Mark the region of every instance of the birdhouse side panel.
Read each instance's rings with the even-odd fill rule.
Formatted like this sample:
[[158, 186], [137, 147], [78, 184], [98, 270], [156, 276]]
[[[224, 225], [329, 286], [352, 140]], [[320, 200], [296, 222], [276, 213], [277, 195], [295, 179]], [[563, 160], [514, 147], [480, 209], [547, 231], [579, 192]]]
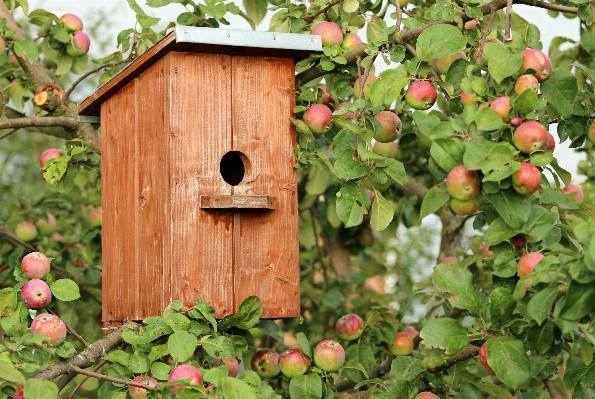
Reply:
[[258, 295], [264, 308], [263, 318], [283, 318], [299, 316], [300, 304], [299, 252], [297, 206], [297, 176], [293, 151], [296, 141], [295, 131], [289, 119], [295, 106], [295, 69], [293, 60], [276, 58], [235, 56], [233, 60], [233, 96], [232, 113], [233, 149], [246, 155], [249, 167], [244, 180], [234, 188], [234, 195], [272, 196], [277, 198], [276, 209], [268, 211], [252, 211], [240, 213], [237, 219], [240, 225], [239, 236], [236, 241], [235, 262], [236, 307], [249, 295]]
[[138, 205], [138, 187], [136, 155], [135, 107], [136, 82], [133, 81], [101, 105], [102, 138], [101, 142], [102, 164], [102, 322], [109, 324], [113, 321], [121, 321], [129, 317], [137, 300], [135, 292], [130, 285], [133, 281], [135, 272], [137, 244], [136, 235], [136, 220]]
[[167, 55], [170, 60], [170, 118], [169, 132], [171, 139], [170, 165], [171, 175], [171, 258], [172, 262], [171, 277], [171, 299], [181, 299], [186, 306], [192, 306], [195, 298], [201, 298], [216, 308], [216, 315], [220, 318], [233, 312], [232, 213], [228, 211], [202, 209], [200, 205], [200, 195], [228, 195], [232, 193], [231, 186], [222, 179], [219, 163], [226, 152], [231, 151], [231, 57], [226, 55], [172, 52]]

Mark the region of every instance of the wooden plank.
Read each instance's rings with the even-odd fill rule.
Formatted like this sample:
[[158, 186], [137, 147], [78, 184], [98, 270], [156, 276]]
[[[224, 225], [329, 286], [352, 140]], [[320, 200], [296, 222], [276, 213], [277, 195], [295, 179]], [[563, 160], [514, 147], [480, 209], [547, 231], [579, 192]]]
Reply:
[[233, 78], [232, 111], [233, 150], [243, 153], [248, 160], [244, 179], [233, 188], [233, 195], [267, 195], [277, 197], [277, 209], [270, 212], [255, 212], [249, 211], [237, 212], [234, 221], [234, 231], [238, 236], [234, 241], [234, 269], [236, 293], [235, 302], [236, 307], [249, 295], [258, 295], [265, 310], [262, 317], [269, 318], [299, 317], [300, 290], [297, 197], [297, 176], [293, 154], [296, 138], [295, 131], [289, 120], [295, 105], [294, 61], [286, 59], [236, 56], [232, 61]]
[[136, 151], [135, 111], [134, 107], [136, 88], [135, 82], [131, 82], [102, 105], [103, 110], [101, 119], [102, 129], [101, 149], [102, 153], [102, 264], [103, 268], [102, 289], [102, 318], [103, 322], [121, 321], [128, 317], [129, 308], [136, 300], [125, 287], [132, 275], [131, 271], [135, 265], [135, 255], [137, 248], [135, 224], [138, 204], [138, 183], [135, 159]]
[[277, 201], [275, 197], [267, 196], [230, 195], [229, 196], [221, 195], [201, 195], [200, 200], [200, 206], [204, 209], [275, 209]]
[[220, 161], [224, 154], [231, 150], [231, 60], [229, 56], [212, 54], [179, 53], [173, 52], [166, 57], [170, 57], [170, 124], [167, 128], [171, 138], [171, 265], [171, 299], [181, 299], [187, 307], [192, 305], [195, 298], [202, 298], [217, 309], [216, 315], [220, 318], [233, 312], [232, 214], [228, 212], [210, 212], [200, 208], [200, 195], [232, 195], [231, 186], [224, 181], [220, 172]]

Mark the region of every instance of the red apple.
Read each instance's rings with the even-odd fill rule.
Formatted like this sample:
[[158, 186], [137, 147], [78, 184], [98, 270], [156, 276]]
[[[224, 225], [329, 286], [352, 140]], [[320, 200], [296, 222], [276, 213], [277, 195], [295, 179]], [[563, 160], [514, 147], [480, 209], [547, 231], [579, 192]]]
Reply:
[[430, 392], [425, 392], [425, 391], [416, 395], [414, 399], [440, 399], [438, 396]]
[[279, 356], [279, 368], [281, 371], [281, 373], [290, 379], [298, 375], [305, 374], [311, 364], [310, 359], [298, 348], [291, 348], [282, 352]]
[[410, 355], [414, 348], [414, 342], [407, 334], [403, 332], [399, 332], [396, 336], [394, 341], [389, 349], [393, 355], [398, 356], [405, 356]]
[[[158, 387], [158, 382], [155, 378], [147, 376], [139, 376], [132, 379], [132, 381], [141, 384], [146, 385], [148, 389], [152, 389]], [[132, 399], [142, 399], [147, 397], [148, 390], [143, 388], [133, 386], [129, 386], [129, 393]]]
[[10, 51], [9, 54], [8, 60], [9, 64], [13, 65], [14, 66], [19, 66], [19, 63], [17, 58], [14, 52]]
[[464, 27], [464, 29], [468, 30], [477, 29], [477, 27], [482, 19], [481, 17], [479, 20], [472, 20], [465, 22]]
[[552, 134], [548, 132], [547, 133], [547, 139], [545, 151], [549, 152], [553, 152], [555, 148], [556, 145], [555, 140]]
[[76, 31], [73, 35], [72, 41], [67, 45], [66, 50], [67, 54], [73, 57], [80, 57], [84, 55], [89, 51], [90, 43], [90, 39], [84, 32], [80, 31]]
[[584, 193], [582, 189], [578, 186], [574, 184], [570, 184], [561, 190], [564, 194], [568, 194], [570, 195], [573, 202], [578, 205], [582, 204], [584, 200]]
[[327, 106], [332, 103], [335, 103], [335, 101], [332, 97], [327, 91], [327, 90], [326, 86], [322, 85], [320, 86], [318, 86], [317, 89], [319, 89], [323, 91], [323, 95], [321, 96], [321, 100], [322, 104], [327, 105]]
[[435, 87], [428, 81], [419, 81], [409, 86], [405, 94], [405, 102], [411, 107], [418, 110], [425, 110], [431, 108], [434, 104], [437, 97], [437, 93]]
[[338, 342], [331, 340], [322, 340], [315, 348], [313, 354], [313, 358], [316, 365], [321, 369], [328, 372], [333, 372], [339, 370], [343, 365], [345, 361], [345, 350]]
[[515, 116], [510, 119], [510, 125], [514, 127], [519, 127], [523, 122], [522, 118], [518, 116]]
[[24, 303], [27, 308], [37, 310], [46, 307], [50, 302], [52, 298], [51, 290], [46, 282], [42, 280], [36, 279], [31, 279], [22, 287], [21, 296]]
[[360, 316], [353, 314], [348, 314], [343, 316], [336, 322], [335, 329], [337, 334], [339, 338], [349, 341], [358, 339], [362, 335], [364, 328], [364, 323]]
[[357, 34], [353, 33], [347, 33], [344, 37], [343, 41], [341, 45], [343, 49], [350, 51], [352, 51], [358, 48], [362, 45], [362, 42], [360, 38]]
[[476, 197], [480, 191], [481, 181], [477, 171], [472, 170], [472, 171], [467, 170], [463, 164], [454, 167], [448, 174], [446, 180], [446, 186], [449, 193], [453, 198], [464, 201], [469, 200]]
[[458, 52], [458, 53], [438, 58], [434, 59], [428, 62], [432, 65], [433, 69], [434, 68], [442, 74], [446, 75], [450, 67], [455, 60], [460, 59], [466, 59], [466, 54], [462, 51]]
[[56, 218], [51, 214], [47, 213], [47, 219], [41, 218], [37, 220], [36, 225], [36, 226], [41, 233], [45, 235], [50, 235], [55, 232], [57, 224]]
[[528, 195], [534, 193], [540, 186], [542, 179], [541, 173], [538, 168], [531, 164], [527, 162], [521, 162], [521, 166], [520, 170], [513, 172], [512, 177], [512, 183], [513, 189], [517, 192], [521, 194]]
[[81, 31], [83, 28], [83, 23], [81, 19], [77, 16], [73, 14], [65, 14], [59, 19], [61, 19], [66, 29], [70, 31]]
[[41, 341], [49, 346], [57, 346], [64, 341], [67, 333], [66, 325], [59, 317], [48, 313], [44, 313], [36, 316], [31, 325], [31, 333], [40, 335], [44, 335], [49, 337], [47, 340]]
[[235, 358], [228, 358], [218, 359], [213, 362], [213, 366], [215, 366], [219, 365], [222, 361], [226, 366], [228, 370], [228, 374], [229, 376], [234, 378], [238, 376], [239, 372], [239, 364], [238, 359], [234, 357]]
[[19, 384], [13, 396], [13, 399], [24, 399], [24, 384]]
[[476, 103], [479, 100], [476, 94], [476, 93], [467, 94], [465, 91], [461, 92], [461, 104], [464, 106], [472, 105]]
[[535, 267], [545, 256], [538, 252], [530, 252], [520, 257], [517, 268], [517, 274], [521, 277], [527, 276], [528, 274], [532, 273]]
[[510, 119], [509, 116], [509, 111], [512, 107], [510, 101], [510, 97], [498, 97], [492, 101], [492, 103], [490, 106], [502, 119], [505, 123], [508, 123]]
[[[370, 93], [370, 88], [373, 83], [378, 79], [377, 77], [373, 75], [369, 75], [363, 85], [364, 89], [361, 98], [365, 99], [369, 97]], [[361, 83], [359, 78], [357, 78], [354, 85], [353, 90], [355, 100], [356, 99], [360, 98], [360, 95]]]
[[521, 70], [524, 72], [530, 69], [535, 70], [535, 78], [540, 82], [547, 80], [551, 76], [552, 70], [552, 65], [548, 57], [541, 50], [537, 49], [525, 49], [522, 51], [523, 55]]
[[459, 259], [457, 257], [453, 256], [448, 256], [444, 258], [440, 261], [440, 263], [445, 264], [449, 264], [458, 263], [459, 261]]
[[537, 95], [539, 90], [539, 82], [534, 75], [522, 75], [516, 80], [514, 88], [516, 94], [520, 94], [527, 90], [533, 90]]
[[[194, 385], [201, 385], [203, 382], [203, 378], [201, 372], [196, 368], [190, 365], [182, 364], [172, 369], [170, 373], [168, 378], [168, 382], [171, 382], [181, 380], [186, 380]], [[183, 385], [178, 386], [174, 386], [170, 391], [174, 394], [181, 389], [183, 389], [187, 386]]]
[[547, 142], [547, 130], [542, 124], [536, 121], [528, 121], [523, 123], [514, 131], [512, 140], [515, 147], [520, 151], [524, 153], [530, 153], [534, 151], [543, 149]]
[[518, 234], [513, 237], [510, 240], [513, 247], [520, 249], [525, 248], [527, 241], [526, 242], [526, 237], [522, 234]]
[[270, 378], [277, 376], [280, 372], [279, 365], [279, 354], [271, 349], [264, 348], [258, 350], [252, 357], [250, 363], [251, 369], [261, 376], [261, 377]]
[[44, 254], [40, 252], [33, 252], [28, 254], [22, 259], [21, 266], [24, 275], [31, 279], [40, 279], [45, 277], [49, 273], [50, 269], [50, 262]]
[[486, 370], [487, 371], [492, 374], [495, 374], [494, 370], [489, 366], [487, 358], [487, 342], [481, 346], [479, 354], [479, 358], [482, 365]]
[[478, 253], [484, 257], [485, 258], [491, 258], [494, 254], [494, 252], [489, 249], [489, 244], [483, 243], [482, 243], [478, 249]]
[[379, 142], [384, 143], [388, 143], [392, 142], [397, 139], [401, 132], [402, 128], [402, 124], [400, 118], [394, 113], [390, 111], [381, 111], [374, 117], [377, 119], [381, 126], [380, 130], [375, 134], [374, 139]]
[[323, 134], [327, 132], [333, 125], [333, 117], [332, 112], [326, 105], [322, 104], [313, 104], [306, 111], [303, 116], [303, 120], [312, 132], [316, 134]]
[[378, 141], [374, 143], [373, 148], [376, 153], [387, 156], [387, 157], [396, 159], [399, 153], [399, 146], [396, 141], [386, 143], [378, 142]]
[[89, 215], [89, 221], [93, 227], [101, 226], [102, 222], [102, 210], [101, 206], [100, 206], [93, 208]]
[[315, 26], [311, 34], [321, 36], [322, 44], [328, 46], [341, 45], [344, 38], [343, 33], [340, 26], [333, 22], [323, 22]]
[[414, 327], [408, 326], [403, 331], [410, 339], [414, 340], [419, 334], [419, 333]]
[[34, 240], [37, 236], [37, 228], [32, 222], [28, 221], [24, 221], [16, 225], [15, 232], [15, 236], [20, 240], [24, 242], [30, 242]]
[[478, 210], [481, 204], [482, 200], [481, 196], [477, 195], [476, 197], [469, 200], [460, 200], [455, 198], [451, 198], [449, 202], [449, 206], [454, 213], [461, 216], [472, 214]]
[[42, 167], [43, 168], [46, 163], [49, 159], [58, 158], [59, 158], [63, 155], [62, 151], [56, 148], [49, 148], [42, 153], [39, 160], [40, 167]]

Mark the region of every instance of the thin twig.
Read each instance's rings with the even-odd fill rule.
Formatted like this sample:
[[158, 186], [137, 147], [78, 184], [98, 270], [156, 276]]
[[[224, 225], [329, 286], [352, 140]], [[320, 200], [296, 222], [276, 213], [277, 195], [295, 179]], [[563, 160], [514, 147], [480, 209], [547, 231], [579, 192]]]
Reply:
[[[67, 399], [71, 399], [78, 390], [90, 376], [85, 375], [79, 382], [75, 387], [73, 391], [70, 394]], [[109, 363], [105, 360], [103, 360], [96, 366], [92, 369], [92, 372], [95, 372], [105, 365], [107, 363]]]
[[318, 250], [318, 255], [321, 266], [321, 270], [325, 286], [325, 292], [329, 292], [328, 278], [327, 273], [327, 269], [323, 256], [321, 247], [318, 244], [318, 235], [316, 227], [314, 211], [310, 207], [310, 213], [313, 231], [316, 242], [316, 246]]
[[7, 230], [3, 229], [0, 229], [0, 237], [5, 237], [6, 239], [14, 244], [22, 246], [32, 251], [33, 252], [38, 252], [36, 248], [31, 245], [20, 240], [15, 236]]
[[334, 0], [326, 6], [313, 14], [302, 16], [301, 19], [303, 19], [308, 23], [312, 21], [315, 17], [321, 14], [325, 13], [331, 8], [342, 1], [344, 0]]
[[[86, 370], [76, 366], [71, 366], [72, 370], [80, 374], [81, 374], [98, 379], [109, 381], [115, 383], [128, 385], [146, 389], [151, 389], [145, 384], [135, 382], [131, 380], [127, 380], [121, 379], [98, 373], [91, 371]], [[159, 388], [152, 388], [160, 391], [162, 390]]]
[[395, 32], [399, 32], [401, 27], [402, 19], [402, 11], [400, 5], [399, 0], [395, 0], [396, 12], [397, 16], [396, 25], [395, 24], [396, 29]]
[[20, 129], [14, 128], [12, 129], [11, 129], [1, 135], [0, 136], [0, 140], [1, 140], [11, 135]]
[[453, 365], [457, 363], [478, 355], [480, 348], [476, 346], [472, 345], [458, 352], [454, 355], [444, 360], [444, 363], [436, 367], [426, 369], [427, 372], [432, 373], [436, 373], [440, 372], [449, 368]]
[[[86, 347], [88, 347], [91, 345], [79, 334], [68, 324], [63, 320], [64, 323], [67, 330], [78, 340]], [[48, 308], [46, 309], [52, 314], [56, 316], [58, 315], [50, 309]]]
[[493, 8], [492, 8], [488, 22], [482, 36], [482, 40], [480, 44], [478, 55], [476, 62], [478, 64], [481, 62], [485, 45], [488, 33], [489, 33], [491, 26], [492, 23], [495, 16], [495, 11], [497, 11]]
[[79, 84], [85, 79], [89, 76], [105, 68], [112, 67], [116, 66], [123, 63], [129, 62], [127, 59], [125, 60], [113, 61], [102, 65], [84, 73], [80, 78], [76, 80], [66, 92], [64, 97], [68, 98], [73, 91], [77, 86]]
[[362, 97], [364, 93], [364, 87], [370, 74], [371, 69], [376, 59], [378, 54], [375, 54], [372, 58], [371, 62], [370, 63], [366, 69], [362, 81], [362, 76], [359, 74], [361, 62], [358, 66], [358, 72], [360, 87], [359, 98], [363, 98]]
[[[405, 43], [404, 45], [409, 52], [415, 57], [417, 57], [417, 53], [415, 48], [409, 43]], [[431, 71], [432, 76], [438, 80], [438, 81], [442, 81], [442, 79], [438, 71], [432, 66], [432, 73]], [[450, 101], [450, 97], [447, 91], [439, 84], [441, 83], [437, 83], [440, 87], [442, 90], [444, 96], [447, 101]]]
[[46, 34], [41, 34], [37, 36], [37, 37], [33, 39], [33, 42], [35, 42], [42, 38], [50, 36], [52, 36], [52, 33], [48, 33]]
[[506, 14], [505, 19], [505, 38], [506, 42], [510, 42], [512, 41], [511, 28], [511, 16], [513, 1], [511, 0], [507, 0]]
[[554, 399], [561, 399], [559, 394], [558, 393], [551, 380], [547, 379], [544, 379], [543, 382], [545, 387], [550, 395], [551, 398]]

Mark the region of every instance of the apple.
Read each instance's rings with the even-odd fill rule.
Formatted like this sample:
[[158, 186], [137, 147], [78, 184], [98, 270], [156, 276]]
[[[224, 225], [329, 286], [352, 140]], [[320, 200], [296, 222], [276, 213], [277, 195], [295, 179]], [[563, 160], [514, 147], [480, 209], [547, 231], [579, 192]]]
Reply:
[[595, 144], [595, 123], [591, 123], [588, 129], [587, 134], [587, 138], [591, 143]]
[[459, 261], [459, 259], [457, 257], [453, 256], [448, 256], [444, 258], [439, 262], [442, 264], [449, 264], [458, 263]]
[[479, 101], [478, 97], [477, 97], [476, 93], [467, 94], [465, 91], [461, 92], [461, 104], [464, 106], [472, 105]]
[[279, 368], [281, 371], [281, 373], [290, 379], [298, 375], [305, 374], [311, 364], [310, 359], [298, 348], [289, 348], [281, 353], [279, 356]]
[[[376, 76], [369, 74], [363, 85], [364, 86], [362, 98], [365, 99], [369, 97], [370, 93], [370, 88], [373, 83], [378, 79]], [[361, 84], [359, 77], [355, 82], [353, 90], [354, 96], [355, 100], [356, 99], [360, 98], [360, 94]]]
[[262, 348], [257, 351], [252, 357], [250, 363], [251, 369], [256, 372], [259, 376], [267, 378], [271, 378], [276, 376], [280, 373], [279, 364], [279, 354], [273, 350], [266, 348]]
[[323, 93], [320, 99], [321, 99], [322, 104], [327, 105], [327, 106], [332, 103], [335, 103], [335, 101], [332, 97], [328, 92], [326, 86], [322, 85], [320, 86], [318, 86], [317, 89], [319, 89], [323, 91]]
[[92, 209], [89, 215], [89, 221], [91, 225], [95, 227], [103, 225], [102, 224], [102, 208], [103, 207], [99, 206]]
[[321, 36], [322, 44], [328, 46], [341, 45], [343, 42], [344, 36], [340, 26], [333, 22], [323, 22], [313, 27], [312, 34]]
[[44, 235], [50, 235], [55, 232], [57, 224], [56, 218], [51, 214], [47, 213], [47, 219], [41, 218], [37, 220], [36, 225], [39, 231], [40, 232]]
[[521, 162], [521, 169], [512, 173], [512, 183], [513, 189], [517, 192], [521, 194], [528, 195], [534, 193], [540, 187], [542, 179], [541, 173], [539, 169], [533, 165], [527, 162]]
[[464, 29], [468, 30], [477, 29], [477, 27], [482, 19], [481, 17], [479, 20], [472, 20], [465, 22], [464, 27]]
[[449, 193], [453, 198], [464, 201], [469, 200], [476, 197], [480, 191], [481, 181], [477, 171], [472, 170], [472, 171], [467, 170], [463, 164], [454, 167], [448, 174], [446, 178], [446, 186]]
[[50, 148], [46, 150], [40, 155], [39, 161], [40, 167], [42, 167], [43, 168], [49, 159], [58, 158], [59, 158], [63, 155], [62, 151], [56, 148]]
[[410, 339], [414, 340], [419, 334], [419, 333], [414, 327], [408, 326], [403, 331]]
[[553, 152], [555, 148], [556, 145], [555, 140], [552, 134], [548, 132], [547, 133], [547, 139], [545, 151], [549, 152]]
[[316, 134], [323, 134], [327, 132], [333, 125], [333, 117], [332, 112], [326, 105], [322, 104], [312, 104], [306, 111], [303, 116], [303, 120], [311, 131]]
[[373, 146], [374, 151], [379, 154], [387, 156], [387, 157], [396, 159], [399, 153], [399, 146], [396, 141], [389, 142], [385, 143], [376, 141]]
[[348, 341], [356, 340], [362, 335], [364, 328], [364, 323], [361, 317], [355, 314], [347, 314], [338, 319], [336, 323], [335, 328], [337, 334], [339, 338]]
[[537, 49], [525, 49], [522, 51], [523, 57], [521, 67], [521, 71], [525, 72], [530, 69], [535, 70], [534, 76], [539, 82], [543, 82], [548, 79], [551, 75], [552, 71], [552, 65], [548, 57], [541, 50]]
[[30, 242], [34, 240], [37, 236], [37, 228], [32, 222], [28, 221], [25, 221], [18, 223], [15, 229], [15, 234], [18, 239], [24, 242]]
[[428, 61], [432, 67], [442, 74], [446, 75], [451, 65], [455, 60], [460, 59], [466, 59], [466, 55], [464, 51], [460, 51], [460, 52]]
[[[350, 119], [356, 119], [357, 115], [354, 113], [350, 111], [349, 111], [344, 114], [336, 116], [336, 118], [343, 120]], [[342, 102], [336, 106], [335, 110], [339, 110], [342, 107], [346, 105], [354, 105], [350, 102]]]
[[13, 65], [14, 66], [19, 66], [19, 63], [17, 58], [14, 52], [10, 51], [9, 54], [8, 60], [9, 64]]
[[416, 395], [414, 399], [440, 399], [437, 395], [433, 394], [434, 393], [423, 391], [425, 392], [420, 392], [420, 393]]
[[83, 28], [83, 23], [81, 19], [77, 16], [73, 14], [67, 13], [69, 14], [64, 14], [60, 19], [63, 23], [66, 29], [70, 31], [81, 31]]
[[506, 123], [508, 123], [510, 119], [509, 116], [509, 111], [512, 107], [510, 101], [510, 97], [499, 97], [493, 100], [490, 106], [502, 119]]
[[13, 399], [24, 399], [24, 383], [18, 385], [13, 396]]
[[528, 274], [532, 273], [535, 267], [545, 256], [538, 252], [530, 252], [521, 256], [518, 262], [517, 269], [517, 274], [521, 277], [527, 276]]
[[396, 356], [405, 356], [410, 355], [414, 348], [414, 342], [407, 334], [403, 332], [399, 332], [396, 336], [394, 341], [389, 348], [392, 354]]
[[[197, 385], [201, 385], [203, 382], [203, 378], [201, 372], [197, 368], [190, 365], [182, 364], [172, 369], [170, 373], [168, 378], [168, 382], [171, 382], [181, 380], [187, 380], [190, 384]], [[170, 391], [175, 394], [178, 391], [185, 388], [185, 385], [178, 386], [174, 386]]]
[[50, 269], [50, 262], [44, 254], [40, 252], [33, 252], [26, 255], [22, 260], [21, 264], [22, 270], [24, 275], [31, 279], [40, 279], [44, 277], [49, 273]]
[[452, 211], [456, 214], [462, 216], [474, 213], [478, 210], [481, 204], [482, 200], [481, 196], [477, 195], [476, 197], [469, 200], [461, 200], [454, 198], [450, 198], [449, 205]]
[[48, 313], [44, 313], [36, 316], [31, 325], [31, 333], [35, 334], [44, 335], [50, 337], [46, 340], [41, 341], [49, 346], [57, 346], [64, 341], [67, 333], [66, 325], [59, 317]]
[[14, 97], [21, 94], [25, 91], [25, 87], [23, 81], [20, 79], [16, 78], [11, 81], [8, 90], [9, 95]]
[[[376, 239], [374, 235], [374, 234], [370, 228], [365, 228], [359, 233], [358, 238], [358, 242], [360, 246], [365, 248], [370, 247], [374, 245]], [[378, 189], [380, 191], [384, 191], [386, 190], [382, 190]]]
[[523, 122], [522, 118], [519, 116], [515, 116], [510, 119], [510, 125], [514, 127], [519, 127]]
[[217, 366], [218, 365], [222, 362], [225, 364], [228, 370], [228, 374], [229, 376], [234, 378], [238, 376], [239, 372], [239, 364], [238, 359], [234, 357], [235, 358], [228, 358], [218, 359], [213, 362], [213, 366]]
[[84, 55], [89, 51], [90, 43], [90, 39], [84, 32], [80, 31], [76, 31], [73, 35], [72, 41], [67, 45], [66, 50], [67, 54], [73, 57], [80, 57]]
[[402, 124], [400, 118], [394, 113], [390, 111], [380, 111], [375, 117], [378, 121], [380, 123], [381, 127], [379, 131], [375, 133], [374, 139], [379, 142], [384, 143], [388, 143], [392, 142], [398, 138], [401, 132], [402, 128]]
[[[158, 382], [155, 378], [147, 376], [139, 376], [132, 379], [132, 381], [141, 384], [146, 385], [148, 389], [152, 389], [158, 387]], [[129, 386], [129, 393], [132, 399], [141, 399], [146, 398], [148, 393], [147, 389], [142, 388], [134, 386]]]
[[518, 234], [513, 237], [512, 237], [510, 241], [512, 246], [519, 249], [525, 248], [526, 244], [527, 244], [526, 237], [522, 234]]
[[539, 82], [534, 75], [522, 75], [517, 79], [515, 83], [514, 90], [516, 94], [522, 94], [524, 91], [529, 89], [534, 91], [537, 95], [539, 90]]
[[349, 51], [352, 51], [358, 48], [362, 45], [362, 42], [360, 38], [357, 34], [353, 33], [347, 33], [344, 37], [343, 41], [341, 45], [342, 48]]
[[568, 194], [572, 196], [571, 198], [574, 203], [578, 205], [582, 204], [584, 200], [584, 193], [582, 189], [578, 186], [574, 184], [570, 184], [561, 190], [564, 194]]
[[477, 252], [485, 258], [491, 258], [494, 254], [494, 252], [489, 249], [490, 245], [486, 243], [482, 243], [479, 247]]
[[25, 283], [22, 288], [21, 296], [24, 303], [27, 308], [37, 310], [46, 307], [50, 302], [52, 298], [51, 290], [46, 282], [42, 280], [36, 279], [32, 279]]
[[480, 362], [485, 369], [491, 374], [495, 374], [494, 370], [489, 366], [487, 358], [487, 342], [480, 347], [479, 357], [480, 361]]
[[437, 93], [435, 87], [428, 81], [419, 81], [411, 85], [410, 85], [405, 94], [405, 102], [411, 107], [418, 110], [425, 110], [431, 108], [434, 104], [437, 97]]
[[524, 153], [530, 153], [534, 151], [543, 149], [547, 142], [547, 130], [542, 124], [536, 121], [528, 121], [523, 123], [514, 131], [512, 141], [514, 146], [520, 151]]
[[322, 340], [315, 348], [313, 352], [313, 358], [316, 365], [321, 369], [328, 372], [333, 372], [339, 370], [345, 362], [345, 350], [339, 343], [333, 340]]

